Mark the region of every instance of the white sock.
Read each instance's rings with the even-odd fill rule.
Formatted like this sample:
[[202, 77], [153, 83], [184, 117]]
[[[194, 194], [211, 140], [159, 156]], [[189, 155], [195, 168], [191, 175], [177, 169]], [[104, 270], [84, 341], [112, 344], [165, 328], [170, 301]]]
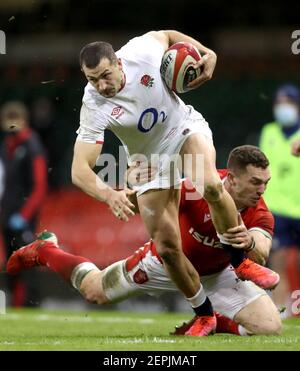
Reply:
[[247, 331], [242, 325], [238, 325], [238, 329], [240, 336], [248, 336], [250, 335]]
[[196, 294], [192, 297], [190, 298], [186, 298], [186, 299], [190, 304], [193, 307], [191, 308], [196, 308], [203, 304], [207, 297], [203, 288], [202, 284], [200, 282], [200, 288]]
[[94, 264], [90, 262], [83, 262], [78, 265], [73, 269], [70, 280], [72, 284], [75, 289], [80, 290], [81, 283], [85, 276], [91, 271], [97, 269], [95, 270], [99, 270], [97, 266]]

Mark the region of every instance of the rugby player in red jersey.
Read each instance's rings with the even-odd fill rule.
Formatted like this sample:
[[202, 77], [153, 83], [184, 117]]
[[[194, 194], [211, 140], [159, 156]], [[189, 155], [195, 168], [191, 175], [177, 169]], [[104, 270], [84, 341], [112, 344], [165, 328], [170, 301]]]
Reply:
[[[277, 309], [271, 299], [262, 288], [273, 288], [279, 283], [279, 276], [274, 272], [256, 263], [265, 264], [268, 258], [272, 243], [274, 219], [264, 202], [262, 196], [270, 179], [269, 162], [263, 153], [256, 146], [242, 146], [234, 149], [229, 156], [227, 170], [220, 170], [219, 173], [225, 187], [232, 197], [240, 214], [240, 225], [227, 231], [224, 235], [230, 244], [247, 256], [235, 269], [231, 264], [231, 257], [222, 247], [213, 226], [206, 201], [202, 198], [192, 196], [196, 191], [187, 178], [182, 183], [181, 199], [179, 218], [183, 250], [198, 272], [205, 292], [217, 313], [217, 332], [227, 332], [241, 335], [254, 334], [278, 334], [281, 330], [281, 320]], [[176, 287], [167, 274], [153, 242], [150, 241], [128, 258], [115, 263], [101, 271], [86, 258], [66, 253], [58, 248], [56, 236], [50, 232], [43, 232], [34, 243], [17, 250], [7, 262], [7, 272], [13, 274], [27, 268], [39, 265], [45, 265], [69, 281], [88, 301], [100, 304], [114, 303], [134, 295], [145, 294], [158, 295], [167, 291], [177, 291]], [[177, 329], [174, 334], [178, 335], [205, 336], [214, 331], [208, 323], [207, 328], [198, 329], [197, 316], [193, 320]]]

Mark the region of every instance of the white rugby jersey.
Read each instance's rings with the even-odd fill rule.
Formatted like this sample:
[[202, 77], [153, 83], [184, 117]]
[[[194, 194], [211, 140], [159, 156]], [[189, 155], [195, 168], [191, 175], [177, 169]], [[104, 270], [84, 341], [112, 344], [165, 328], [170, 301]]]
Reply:
[[103, 98], [90, 83], [86, 84], [80, 115], [80, 126], [77, 132], [77, 140], [89, 143], [103, 143], [105, 129], [109, 129], [118, 137], [125, 147], [128, 156], [139, 153], [145, 155], [149, 158], [152, 153], [160, 154], [165, 152], [168, 147], [168, 141], [175, 140], [177, 130], [180, 125], [188, 116], [191, 111], [192, 107], [185, 105], [178, 97], [174, 99], [167, 89], [160, 74], [160, 67], [164, 49], [161, 43], [148, 33], [131, 40], [116, 53], [121, 60], [126, 79], [125, 86], [112, 98]]

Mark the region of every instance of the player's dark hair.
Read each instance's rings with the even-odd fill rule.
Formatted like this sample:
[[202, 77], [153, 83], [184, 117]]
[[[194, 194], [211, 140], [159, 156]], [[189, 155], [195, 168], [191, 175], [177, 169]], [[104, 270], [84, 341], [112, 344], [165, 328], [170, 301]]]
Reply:
[[81, 68], [84, 64], [88, 68], [94, 68], [100, 63], [101, 59], [106, 58], [112, 63], [114, 63], [118, 60], [111, 44], [102, 41], [98, 41], [85, 45], [81, 50], [79, 56], [79, 61]]
[[227, 167], [230, 170], [235, 171], [239, 171], [241, 172], [246, 170], [247, 165], [251, 165], [258, 168], [266, 169], [269, 165], [269, 161], [265, 155], [258, 147], [251, 145], [243, 145], [233, 149], [230, 153], [228, 158]]

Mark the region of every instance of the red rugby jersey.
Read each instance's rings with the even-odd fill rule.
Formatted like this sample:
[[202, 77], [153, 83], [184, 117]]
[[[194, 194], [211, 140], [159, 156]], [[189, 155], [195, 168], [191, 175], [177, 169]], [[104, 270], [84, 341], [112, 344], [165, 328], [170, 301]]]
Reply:
[[[215, 273], [225, 268], [230, 262], [228, 255], [222, 248], [211, 219], [207, 202], [202, 198], [195, 200], [188, 200], [188, 193], [197, 191], [192, 188], [190, 181], [188, 179], [183, 182], [181, 196], [181, 200], [179, 214], [179, 218], [182, 240], [182, 246], [185, 254], [193, 264], [200, 275], [206, 275]], [[240, 212], [245, 225], [248, 230], [252, 228], [260, 228], [272, 236], [274, 227], [274, 220], [273, 216], [267, 207], [262, 197], [255, 207], [246, 208]], [[220, 177], [223, 179], [227, 176], [227, 170], [219, 170]]]
[[[203, 198], [199, 198], [191, 200], [191, 194], [197, 191], [193, 188], [190, 181], [187, 178], [182, 184], [181, 200], [180, 204], [179, 215], [183, 251], [192, 263], [200, 275], [208, 275], [216, 273], [224, 269], [230, 262], [228, 254], [222, 249], [211, 219], [207, 202]], [[267, 207], [262, 197], [255, 207], [246, 208], [240, 212], [245, 225], [247, 229], [258, 228], [266, 232], [273, 237], [274, 221], [273, 216]], [[222, 180], [227, 176], [227, 170], [218, 170]], [[154, 244], [151, 244], [152, 252], [157, 255]]]

